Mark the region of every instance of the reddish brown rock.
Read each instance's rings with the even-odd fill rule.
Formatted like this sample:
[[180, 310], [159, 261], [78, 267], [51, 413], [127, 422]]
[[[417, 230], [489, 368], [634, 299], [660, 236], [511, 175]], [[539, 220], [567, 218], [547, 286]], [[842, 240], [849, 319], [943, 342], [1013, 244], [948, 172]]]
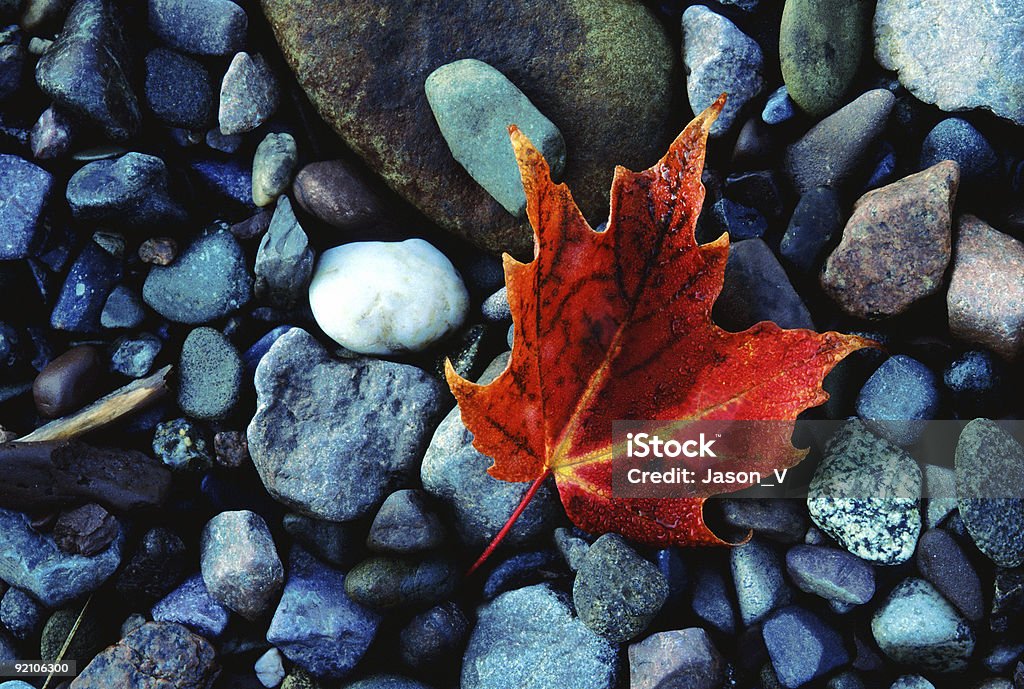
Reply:
[[1024, 347], [1024, 243], [994, 229], [974, 216], [964, 215], [959, 219], [956, 252], [947, 300], [950, 331], [957, 337], [988, 348], [1007, 359], [1017, 358]]
[[65, 553], [78, 554], [90, 557], [106, 549], [118, 535], [120, 528], [116, 518], [101, 506], [94, 503], [90, 503], [75, 509], [63, 512], [59, 515], [53, 529], [53, 534], [56, 545]]
[[311, 163], [305, 166], [297, 175], [293, 184], [294, 198], [304, 210], [336, 228], [344, 230], [361, 230], [383, 222], [387, 216], [376, 193], [342, 160], [330, 160]]
[[885, 318], [901, 313], [917, 301], [934, 293], [940, 288], [951, 257], [951, 230], [952, 212], [959, 180], [959, 168], [953, 161], [943, 161], [930, 168], [869, 192], [858, 200], [843, 233], [842, 241], [827, 260], [821, 279], [825, 291], [849, 314], [862, 318]]
[[158, 237], [145, 240], [140, 246], [138, 251], [140, 259], [145, 263], [155, 265], [166, 266], [173, 262], [177, 255], [178, 251], [178, 247], [177, 243], [174, 239], [167, 237]]
[[273, 211], [268, 209], [262, 209], [255, 214], [247, 219], [234, 224], [229, 228], [233, 235], [240, 240], [246, 240], [261, 236], [267, 231], [271, 222], [273, 215]]
[[36, 407], [42, 416], [50, 418], [61, 416], [82, 406], [90, 401], [98, 380], [104, 369], [98, 348], [88, 345], [83, 345], [69, 350], [52, 361], [38, 374], [33, 385], [33, 394]]
[[223, 431], [215, 434], [214, 439], [215, 455], [217, 463], [227, 468], [237, 468], [251, 461], [246, 434], [238, 431]]
[[216, 661], [216, 650], [207, 640], [177, 623], [149, 622], [134, 630], [118, 643], [109, 647], [94, 658], [71, 684], [69, 689], [110, 689], [114, 687], [131, 687], [135, 689], [208, 689], [212, 687], [220, 671]]

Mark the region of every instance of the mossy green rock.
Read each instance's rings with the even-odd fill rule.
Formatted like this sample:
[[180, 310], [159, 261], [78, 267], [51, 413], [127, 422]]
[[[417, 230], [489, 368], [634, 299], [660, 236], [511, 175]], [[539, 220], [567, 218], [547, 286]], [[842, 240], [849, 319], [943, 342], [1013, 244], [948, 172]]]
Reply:
[[[76, 661], [79, 669], [83, 668], [108, 644], [116, 639], [107, 638], [109, 630], [102, 623], [99, 617], [90, 610], [87, 610], [62, 658]], [[51, 615], [44, 626], [40, 642], [40, 658], [46, 662], [56, 662], [62, 648], [75, 624], [81, 610], [81, 605], [58, 610]]]
[[868, 33], [868, 24], [874, 3], [869, 0], [787, 0], [782, 15], [779, 44], [782, 75], [791, 99], [802, 109], [811, 115], [818, 116], [827, 114], [840, 105], [842, 98], [852, 83], [859, 65]]
[[660, 157], [683, 122], [670, 103], [683, 87], [677, 58], [659, 21], [637, 0], [509, 0], [498, 5], [486, 0], [262, 0], [262, 5], [282, 49], [299, 82], [326, 121], [392, 187], [436, 223], [486, 249], [529, 255], [533, 237], [526, 222], [513, 216], [475, 182], [452, 155], [438, 129], [424, 91], [425, 78], [438, 67], [462, 58], [480, 59], [504, 74], [562, 133], [566, 146], [566, 166], [563, 179], [593, 225], [607, 219], [609, 186], [617, 163], [635, 170], [647, 168]]
[[407, 606], [428, 606], [445, 598], [453, 592], [458, 576], [457, 568], [452, 561], [442, 556], [434, 556], [418, 561], [381, 556], [364, 560], [351, 569], [345, 578], [345, 591], [349, 598], [358, 603], [380, 610], [387, 610]]

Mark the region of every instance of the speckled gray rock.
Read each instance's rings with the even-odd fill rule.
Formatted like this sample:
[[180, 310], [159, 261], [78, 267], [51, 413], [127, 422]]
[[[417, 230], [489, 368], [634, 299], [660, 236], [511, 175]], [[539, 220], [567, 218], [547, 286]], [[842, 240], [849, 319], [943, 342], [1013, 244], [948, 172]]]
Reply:
[[108, 0], [77, 0], [68, 13], [63, 29], [54, 43], [40, 58], [36, 66], [36, 81], [42, 91], [58, 104], [91, 120], [101, 127], [107, 136], [116, 140], [126, 140], [138, 130], [141, 118], [140, 110], [129, 80], [131, 69], [128, 50], [121, 32], [121, 24]]
[[832, 438], [809, 486], [807, 502], [812, 520], [850, 552], [870, 562], [890, 565], [903, 563], [913, 556], [921, 525], [918, 501], [921, 495], [921, 473], [915, 461], [901, 449], [874, 435], [859, 421], [848, 421]]
[[268, 133], [258, 146], [253, 158], [252, 189], [253, 202], [259, 207], [268, 206], [284, 193], [291, 182], [296, 167], [298, 154], [295, 139], [290, 133]]
[[929, 529], [937, 526], [952, 512], [957, 508], [956, 490], [955, 485], [956, 481], [954, 471], [945, 467], [928, 464], [923, 466], [924, 488], [924, 494], [928, 499], [927, 508], [924, 512], [924, 526]]
[[919, 675], [903, 675], [895, 680], [888, 689], [936, 689], [930, 681]]
[[607, 689], [615, 685], [616, 667], [616, 646], [593, 632], [574, 615], [568, 601], [559, 593], [542, 584], [514, 590], [503, 594], [479, 608], [476, 624], [463, 657], [460, 689], [521, 689], [528, 686], [538, 689]]
[[580, 619], [595, 632], [615, 643], [631, 640], [643, 632], [661, 609], [667, 599], [669, 591], [668, 583], [657, 567], [641, 557], [616, 533], [603, 535], [590, 547], [577, 572], [573, 587], [573, 601]]
[[120, 564], [123, 541], [123, 535], [119, 534], [112, 544], [99, 554], [89, 557], [63, 553], [51, 537], [36, 532], [30, 525], [29, 517], [21, 513], [0, 508], [0, 541], [5, 545], [0, 551], [0, 580], [27, 591], [47, 607], [59, 607], [84, 594], [94, 591], [111, 576]]
[[559, 180], [565, 164], [566, 153], [564, 141], [560, 132], [505, 75], [486, 63], [476, 59], [463, 59], [439, 67], [428, 76], [424, 86], [427, 99], [442, 134], [454, 157], [474, 179], [510, 213], [518, 217], [525, 217], [526, 199], [514, 153], [509, 140], [508, 126], [514, 123], [543, 155], [551, 169], [552, 179]]
[[254, 268], [255, 278], [254, 289], [256, 296], [265, 300], [274, 307], [284, 310], [292, 309], [304, 296], [313, 270], [314, 255], [305, 232], [296, 218], [287, 196], [281, 196], [278, 200], [269, 228], [262, 238], [256, 257]]
[[687, 72], [687, 92], [691, 108], [697, 115], [713, 103], [723, 92], [728, 94], [728, 99], [722, 112], [710, 130], [710, 137], [720, 136], [731, 128], [749, 102], [757, 97], [763, 89], [763, 54], [757, 43], [741, 31], [729, 20], [701, 5], [695, 5], [686, 9], [682, 16], [683, 44], [683, 57]]
[[176, 322], [198, 324], [218, 319], [245, 305], [251, 297], [252, 281], [241, 246], [227, 229], [215, 226], [185, 249], [171, 266], [153, 266], [144, 283], [143, 300], [164, 317]]
[[[529, 488], [529, 484], [504, 482], [493, 478], [486, 472], [494, 461], [472, 447], [472, 433], [466, 428], [456, 406], [439, 425], [428, 447], [421, 466], [421, 479], [425, 489], [448, 505], [453, 514], [458, 535], [466, 546], [483, 547], [496, 535]], [[558, 509], [556, 494], [552, 482], [543, 485], [506, 537], [510, 543], [522, 543], [539, 535]], [[491, 363], [478, 382], [487, 383], [503, 370], [507, 362], [507, 354], [500, 356]]]
[[265, 611], [282, 586], [284, 579], [284, 569], [264, 519], [249, 510], [221, 512], [210, 520], [204, 528], [201, 541], [201, 568], [204, 581], [211, 596], [221, 604], [251, 620], [256, 619]]
[[930, 2], [926, 0], [879, 0], [874, 17], [875, 56], [882, 67], [899, 73], [900, 82], [918, 99], [947, 111], [984, 108], [1024, 126], [1024, 52], [1020, 47], [1020, 37], [1024, 27], [1024, 6], [1016, 0]]
[[160, 121], [169, 126], [185, 128], [191, 131], [203, 131], [213, 123], [216, 107], [216, 97], [213, 80], [204, 65], [192, 58], [164, 48], [157, 48], [147, 54], [145, 60], [146, 72], [144, 90], [146, 103]]
[[11, 587], [5, 592], [0, 600], [0, 623], [17, 639], [24, 641], [39, 632], [45, 620], [46, 609], [30, 595], [19, 588]]
[[1024, 564], [1024, 500], [1021, 496], [1021, 488], [1024, 484], [1024, 447], [994, 422], [986, 419], [977, 419], [970, 422], [961, 433], [955, 452], [956, 490], [960, 515], [972, 539], [981, 551], [999, 566], [1010, 568]]
[[371, 513], [391, 491], [411, 477], [446, 401], [440, 382], [415, 366], [371, 359], [333, 360], [316, 340], [298, 327], [282, 335], [261, 360], [256, 371], [257, 411], [248, 429], [249, 448], [257, 469], [271, 495], [302, 514], [332, 521], [351, 520]]
[[189, 416], [204, 420], [215, 420], [222, 419], [229, 415], [238, 400], [243, 368], [240, 356], [228, 338], [218, 331], [208, 327], [199, 327], [190, 332], [183, 343], [178, 372], [178, 406]]
[[942, 596], [928, 583], [922, 579], [910, 578], [899, 583], [873, 617], [871, 625], [872, 633], [880, 649], [892, 660], [912, 667], [942, 672], [963, 670], [975, 646], [975, 636], [970, 626]]
[[341, 689], [430, 689], [432, 688], [421, 682], [397, 675], [389, 674], [378, 674], [350, 683], [344, 685]]
[[438, 547], [444, 542], [444, 526], [429, 504], [429, 496], [419, 489], [403, 489], [390, 494], [385, 500], [373, 521], [366, 539], [369, 548], [378, 552], [400, 555], [405, 555], [427, 551]]
[[230, 0], [149, 0], [148, 20], [150, 29], [168, 45], [190, 53], [204, 55], [228, 55], [242, 48], [245, 42], [247, 27], [247, 17], [243, 8]]
[[222, 81], [220, 91], [220, 102], [218, 116], [221, 133], [225, 135], [241, 134], [254, 130], [268, 120], [277, 109], [280, 97], [277, 79], [264, 58], [260, 55], [251, 55], [245, 52], [239, 52], [234, 56]]
[[730, 564], [741, 617], [745, 625], [752, 625], [764, 619], [769, 613], [792, 602], [792, 591], [785, 579], [780, 557], [771, 545], [759, 539], [755, 538], [745, 544], [730, 550]]
[[817, 187], [841, 188], [865, 160], [871, 149], [871, 145], [883, 131], [890, 112], [895, 104], [895, 96], [884, 88], [866, 92], [813, 127], [799, 140], [790, 146], [785, 156], [785, 168], [794, 186], [801, 195]]

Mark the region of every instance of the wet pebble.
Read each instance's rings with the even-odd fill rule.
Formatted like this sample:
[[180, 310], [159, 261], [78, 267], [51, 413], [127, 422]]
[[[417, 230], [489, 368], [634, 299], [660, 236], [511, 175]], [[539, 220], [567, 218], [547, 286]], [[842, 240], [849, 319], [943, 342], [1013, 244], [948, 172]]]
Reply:
[[268, 206], [284, 193], [291, 183], [297, 162], [298, 153], [294, 137], [287, 133], [268, 133], [258, 146], [253, 159], [252, 190], [253, 201], [258, 208]]
[[38, 412], [49, 419], [62, 416], [83, 406], [92, 400], [104, 367], [102, 358], [98, 349], [90, 345], [82, 345], [71, 349], [54, 359], [39, 373], [33, 384], [33, 396]]
[[242, 364], [239, 354], [230, 341], [219, 331], [206, 327], [193, 329], [186, 338], [182, 348], [178, 371], [178, 404], [182, 411], [194, 418], [206, 420], [222, 419], [229, 415], [238, 401], [242, 376]]
[[244, 45], [248, 24], [246, 13], [239, 5], [228, 0], [149, 0], [148, 7], [149, 28], [169, 46], [191, 53], [201, 55], [228, 55], [238, 50]]
[[919, 361], [903, 355], [896, 355], [886, 360], [871, 376], [863, 386], [856, 402], [856, 411], [867, 427], [897, 445], [905, 447], [914, 444], [924, 431], [926, 426], [925, 422], [935, 418], [940, 402], [937, 378], [931, 370]]
[[191, 130], [201, 130], [210, 126], [214, 119], [216, 101], [213, 81], [207, 69], [199, 62], [189, 57], [164, 48], [158, 48], [146, 54], [144, 91], [147, 105], [162, 122], [171, 127], [179, 127]]
[[195, 632], [209, 639], [217, 639], [223, 634], [229, 622], [230, 612], [211, 596], [201, 575], [197, 573], [188, 578], [154, 606], [151, 612], [153, 620], [159, 622], [171, 622], [183, 625]]
[[255, 513], [246, 510], [223, 512], [210, 520], [203, 529], [201, 544], [201, 566], [203, 579], [212, 597], [223, 605], [250, 620], [256, 619], [265, 612], [279, 591], [284, 581], [284, 570], [272, 537], [265, 521]]
[[429, 496], [423, 491], [416, 489], [403, 489], [390, 494], [384, 501], [371, 524], [367, 538], [367, 545], [370, 549], [383, 553], [397, 555], [407, 555], [435, 549], [444, 542], [444, 526], [429, 504]]
[[725, 662], [704, 630], [700, 628], [685, 629], [659, 632], [629, 646], [628, 652], [630, 689], [658, 689], [662, 687], [684, 687], [688, 689], [718, 689], [726, 679]]
[[234, 56], [223, 78], [220, 89], [220, 100], [218, 116], [221, 133], [226, 135], [243, 134], [252, 131], [267, 121], [277, 109], [280, 96], [278, 81], [262, 55], [239, 52]]
[[947, 532], [940, 529], [932, 529], [921, 535], [915, 560], [918, 570], [924, 579], [928, 581], [971, 622], [979, 622], [984, 614], [984, 601], [980, 580], [973, 567], [963, 551], [957, 543]]
[[10, 260], [28, 257], [41, 247], [43, 236], [39, 233], [40, 221], [49, 198], [53, 182], [50, 174], [41, 168], [17, 156], [4, 153], [0, 155], [0, 260]]
[[114, 342], [110, 357], [110, 367], [112, 371], [131, 378], [142, 378], [150, 372], [163, 344], [159, 338], [149, 333], [142, 333], [137, 336], [128, 336], [120, 338]]
[[818, 595], [828, 600], [857, 605], [867, 603], [875, 594], [875, 575], [871, 565], [844, 550], [810, 545], [797, 545], [786, 552], [786, 564], [790, 577], [801, 590]]

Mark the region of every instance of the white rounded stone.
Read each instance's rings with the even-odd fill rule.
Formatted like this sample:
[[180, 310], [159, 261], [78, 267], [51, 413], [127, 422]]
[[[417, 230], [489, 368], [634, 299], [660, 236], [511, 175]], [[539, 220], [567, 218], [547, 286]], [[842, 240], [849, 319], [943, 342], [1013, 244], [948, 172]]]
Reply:
[[268, 689], [272, 689], [280, 685], [284, 679], [286, 674], [284, 669], [282, 656], [277, 648], [271, 648], [257, 660], [254, 666], [254, 670], [261, 684]]
[[356, 242], [329, 249], [321, 255], [309, 286], [309, 301], [315, 319], [324, 332], [342, 346], [354, 352], [365, 354], [391, 354], [420, 351], [440, 340], [462, 325], [467, 315], [470, 298], [461, 277], [449, 260], [430, 244], [420, 239], [410, 239], [400, 242]]

